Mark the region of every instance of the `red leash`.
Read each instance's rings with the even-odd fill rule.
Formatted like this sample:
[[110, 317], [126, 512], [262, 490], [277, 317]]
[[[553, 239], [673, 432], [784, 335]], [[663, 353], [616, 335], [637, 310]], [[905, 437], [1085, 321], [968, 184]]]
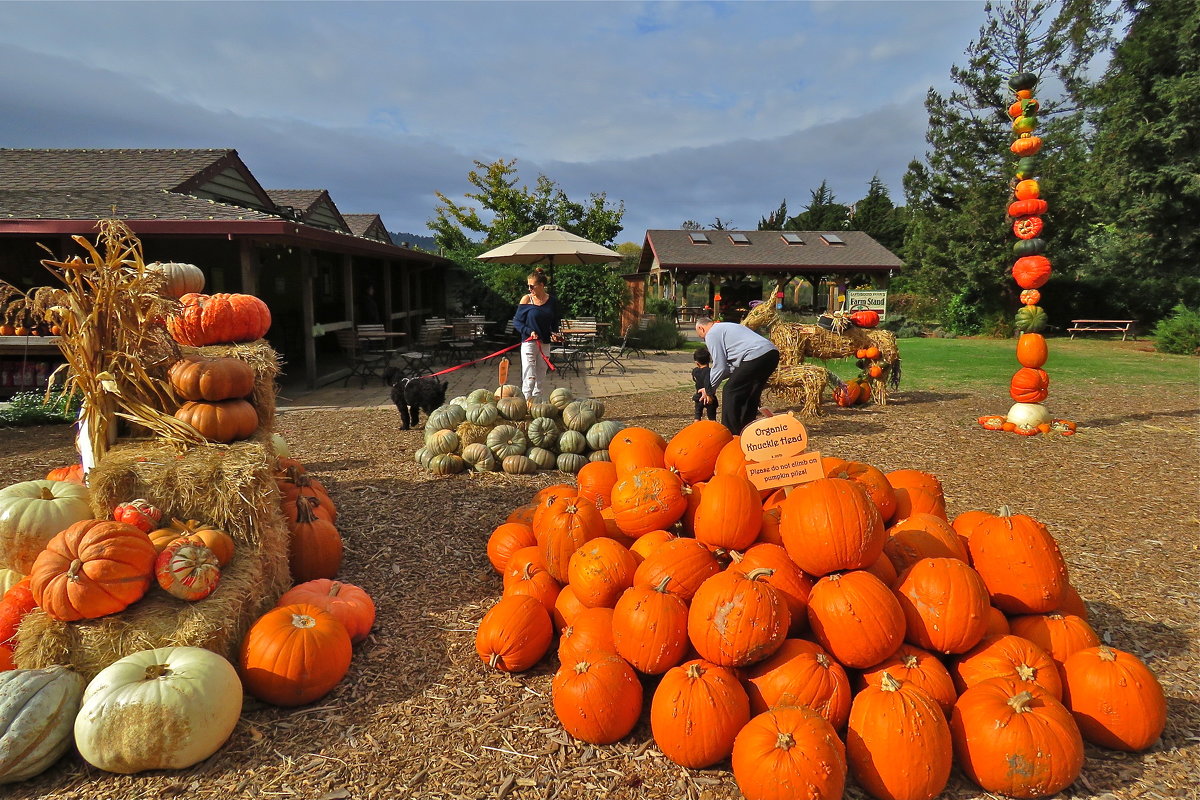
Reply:
[[[422, 377], [434, 377], [446, 374], [489, 359], [503, 354], [520, 347], [521, 342], [477, 359], [460, 364]], [[556, 369], [549, 359], [542, 350], [540, 340], [531, 340], [537, 343], [539, 356], [546, 362], [549, 371], [556, 371]]]

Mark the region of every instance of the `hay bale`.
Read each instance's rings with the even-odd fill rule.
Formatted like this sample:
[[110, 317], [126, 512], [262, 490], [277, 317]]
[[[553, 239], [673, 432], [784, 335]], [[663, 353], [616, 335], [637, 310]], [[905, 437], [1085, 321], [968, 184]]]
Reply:
[[214, 345], [199, 347], [180, 347], [181, 354], [195, 354], [209, 358], [225, 357], [238, 359], [246, 362], [255, 370], [255, 385], [251, 400], [258, 414], [260, 430], [269, 433], [273, 430], [277, 390], [276, 380], [280, 370], [278, 355], [266, 340], [262, 339], [247, 343]]
[[172, 517], [200, 519], [227, 530], [238, 546], [215, 593], [195, 604], [177, 600], [153, 585], [147, 596], [122, 613], [95, 620], [65, 623], [38, 612], [27, 615], [21, 624], [14, 659], [20, 668], [36, 668], [65, 663], [89, 678], [116, 659], [147, 648], [184, 645], [204, 647], [236, 660], [237, 646], [251, 622], [271, 607], [290, 584], [288, 560], [289, 533], [280, 510], [280, 498], [273, 474], [274, 459], [268, 435], [260, 432], [259, 438], [227, 446], [196, 446], [180, 454], [169, 444], [153, 441], [117, 444], [89, 475], [93, 509], [98, 517], [106, 516], [115, 503], [142, 496]]
[[815, 365], [800, 364], [778, 367], [769, 379], [765, 389], [769, 394], [781, 400], [789, 407], [795, 407], [802, 416], [817, 416], [822, 413], [820, 405], [825, 386], [829, 383], [830, 374], [827, 369]]

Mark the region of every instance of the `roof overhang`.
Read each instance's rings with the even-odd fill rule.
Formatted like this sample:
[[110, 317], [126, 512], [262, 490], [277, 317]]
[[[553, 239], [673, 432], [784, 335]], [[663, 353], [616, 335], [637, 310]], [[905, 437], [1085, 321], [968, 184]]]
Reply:
[[895, 265], [789, 265], [749, 264], [725, 265], [701, 264], [673, 264], [662, 264], [650, 271], [674, 272], [678, 271], [714, 273], [730, 272], [762, 274], [790, 274], [884, 272], [901, 268]]

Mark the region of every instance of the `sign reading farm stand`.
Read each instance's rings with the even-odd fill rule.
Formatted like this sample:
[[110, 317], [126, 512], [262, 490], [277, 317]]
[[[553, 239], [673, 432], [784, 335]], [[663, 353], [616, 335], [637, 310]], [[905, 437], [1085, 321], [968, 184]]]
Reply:
[[806, 453], [807, 432], [803, 424], [790, 413], [756, 420], [746, 427], [740, 436], [740, 445], [749, 463], [746, 470], [747, 478], [760, 490], [797, 485], [824, 477], [820, 452]]
[[881, 321], [886, 320], [887, 290], [852, 290], [847, 293], [847, 311], [873, 310], [878, 313]]

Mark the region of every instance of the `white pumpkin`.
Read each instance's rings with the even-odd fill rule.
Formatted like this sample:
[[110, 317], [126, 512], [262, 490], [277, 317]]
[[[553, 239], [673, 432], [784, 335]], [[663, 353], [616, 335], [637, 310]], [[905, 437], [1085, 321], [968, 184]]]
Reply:
[[42, 773], [59, 759], [70, 745], [72, 728], [84, 689], [85, 682], [82, 676], [62, 666], [54, 666], [44, 669], [19, 669], [0, 672], [0, 784], [22, 781]]
[[118, 660], [100, 672], [87, 687], [74, 728], [76, 748], [87, 761], [98, 768], [117, 773], [128, 774], [155, 769], [182, 769], [195, 764], [216, 752], [232, 733], [241, 713], [243, 690], [235, 668], [223, 657], [205, 649], [192, 647], [169, 647], [138, 652]]
[[87, 488], [79, 484], [63, 481], [33, 480], [11, 485], [0, 490], [0, 566], [28, 574], [34, 562], [49, 540], [75, 522], [93, 518]]
[[1015, 403], [1010, 409], [1006, 417], [1006, 422], [1011, 422], [1019, 427], [1034, 427], [1050, 421], [1050, 415], [1045, 406], [1039, 403]]
[[202, 292], [205, 284], [205, 279], [202, 269], [192, 264], [173, 262], [153, 262], [146, 265], [147, 270], [157, 272], [163, 275], [165, 282], [163, 289], [163, 294], [169, 297], [177, 299], [188, 293], [197, 292]]
[[273, 433], [271, 439], [273, 450], [276, 457], [291, 458], [290, 448], [285, 438], [281, 435], [277, 433]]
[[4, 568], [0, 568], [0, 599], [13, 586], [25, 577], [24, 574], [12, 569]]

